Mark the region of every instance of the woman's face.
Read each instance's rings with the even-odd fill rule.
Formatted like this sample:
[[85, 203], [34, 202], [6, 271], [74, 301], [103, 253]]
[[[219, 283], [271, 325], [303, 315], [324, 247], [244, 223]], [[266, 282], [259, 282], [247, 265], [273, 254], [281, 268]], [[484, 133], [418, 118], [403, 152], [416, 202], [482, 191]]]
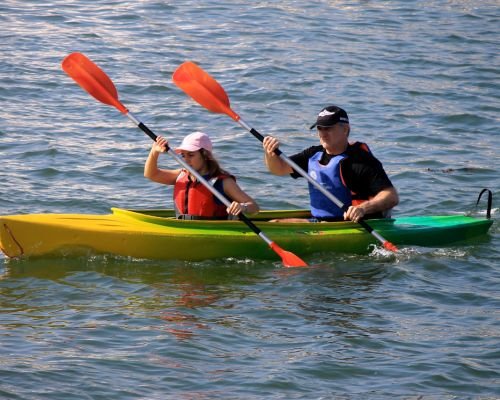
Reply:
[[206, 167], [206, 163], [204, 158], [200, 150], [198, 151], [191, 152], [187, 151], [181, 151], [180, 154], [188, 165], [201, 174], [203, 174], [207, 171], [205, 171]]

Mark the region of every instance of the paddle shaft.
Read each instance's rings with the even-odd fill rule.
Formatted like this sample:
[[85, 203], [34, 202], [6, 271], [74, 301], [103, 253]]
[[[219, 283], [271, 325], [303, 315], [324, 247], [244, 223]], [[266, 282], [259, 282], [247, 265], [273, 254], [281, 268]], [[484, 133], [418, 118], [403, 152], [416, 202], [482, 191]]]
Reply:
[[[292, 168], [320, 191], [324, 195], [346, 213], [349, 208], [308, 174], [292, 160], [287, 156], [278, 148], [273, 152], [280, 157]], [[358, 223], [385, 246], [390, 243], [363, 220], [359, 220]], [[265, 137], [239, 117], [237, 121], [240, 125], [246, 129], [262, 143]]]
[[[193, 175], [215, 196], [227, 207], [229, 207], [231, 203], [224, 195], [217, 190], [201, 175], [173, 151], [167, 146], [167, 152], [180, 164]], [[246, 223], [249, 228], [266, 242], [270, 247], [274, 243], [249, 219], [241, 211], [238, 215], [240, 220]], [[154, 141], [156, 141], [157, 135], [133, 115], [129, 111], [125, 114], [132, 122]]]
[[[75, 52], [65, 57], [61, 64], [62, 69], [86, 91], [94, 98], [103, 103], [115, 107], [153, 140], [156, 141], [157, 137], [150, 129], [134, 116], [128, 110], [118, 99], [118, 93], [114, 84], [104, 71], [102, 70], [82, 53]], [[238, 216], [241, 221], [245, 222], [248, 227], [270, 246], [269, 247], [281, 257], [284, 265], [288, 267], [304, 267], [308, 265], [304, 261], [294, 254], [283, 249], [264, 235], [261, 230], [252, 223], [245, 215], [240, 212]], [[166, 150], [181, 165], [203, 183], [204, 186], [225, 205], [229, 207], [231, 203], [181, 158], [167, 147]]]
[[[263, 143], [264, 138], [261, 134], [241, 119], [239, 115], [231, 109], [229, 99], [223, 87], [212, 77], [195, 63], [187, 61], [177, 68], [172, 77], [174, 83], [178, 86], [197, 102], [212, 112], [223, 113], [227, 115], [246, 129], [259, 140]], [[298, 173], [304, 177], [324, 195], [346, 213], [348, 207], [344, 204], [331, 193], [325, 189], [294, 162], [283, 154], [279, 149], [275, 149], [275, 154], [279, 156], [291, 167]], [[362, 219], [358, 223], [381, 242], [385, 248], [393, 251], [397, 251], [396, 246], [384, 239], [367, 224]]]

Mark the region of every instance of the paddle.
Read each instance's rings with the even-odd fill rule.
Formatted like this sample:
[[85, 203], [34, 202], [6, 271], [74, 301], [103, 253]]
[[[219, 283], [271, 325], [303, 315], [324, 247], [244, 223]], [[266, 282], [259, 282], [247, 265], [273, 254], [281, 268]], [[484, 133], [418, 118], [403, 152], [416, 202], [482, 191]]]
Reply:
[[[92, 96], [101, 102], [114, 107], [124, 114], [137, 126], [154, 141], [156, 141], [157, 136], [145, 125], [130, 113], [126, 107], [119, 101], [116, 87], [108, 76], [100, 68], [84, 55], [80, 53], [72, 53], [65, 58], [62, 62], [62, 69]], [[263, 240], [268, 244], [270, 248], [280, 256], [285, 266], [290, 267], [304, 267], [308, 265], [305, 262], [293, 253], [284, 250], [271, 240], [250, 220], [242, 213], [237, 215], [241, 221], [245, 222], [247, 226]], [[166, 150], [176, 161], [192, 174], [224, 204], [228, 207], [231, 203], [196, 171], [167, 146]]]
[[[243, 121], [239, 115], [231, 109], [229, 99], [227, 94], [220, 84], [211, 76], [195, 63], [189, 61], [180, 65], [174, 73], [172, 78], [175, 84], [198, 103], [212, 112], [226, 114], [248, 131], [255, 137], [263, 143], [264, 138], [259, 132]], [[275, 154], [281, 157], [285, 162], [313, 185], [330, 200], [345, 212], [349, 209], [347, 206], [310, 176], [292, 160], [282, 153], [280, 149], [275, 149]], [[398, 251], [397, 247], [393, 244], [385, 239], [363, 220], [357, 222], [378, 240], [382, 243], [383, 247], [394, 252]]]

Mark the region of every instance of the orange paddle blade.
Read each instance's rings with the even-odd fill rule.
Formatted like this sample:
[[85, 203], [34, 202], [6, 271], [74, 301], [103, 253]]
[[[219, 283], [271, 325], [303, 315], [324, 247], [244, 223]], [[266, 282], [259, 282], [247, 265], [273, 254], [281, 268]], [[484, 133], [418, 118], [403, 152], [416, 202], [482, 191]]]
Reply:
[[282, 261], [285, 267], [308, 267], [308, 264], [296, 255], [295, 254], [288, 251], [284, 250], [275, 243], [273, 241], [270, 245], [270, 246], [282, 259]]
[[219, 83], [211, 76], [195, 63], [188, 61], [180, 65], [175, 71], [172, 77], [174, 83], [195, 101], [212, 112], [226, 114], [237, 122], [240, 118], [230, 107], [230, 101], [225, 91]]
[[99, 67], [83, 54], [75, 52], [67, 56], [62, 62], [62, 69], [82, 87], [86, 91], [92, 96], [103, 103], [113, 106], [121, 112], [125, 114], [129, 111], [118, 99], [118, 94], [115, 86], [109, 77]]
[[398, 252], [398, 248], [392, 243], [388, 241], [384, 241], [386, 242], [383, 242], [383, 247], [388, 250], [394, 252]]

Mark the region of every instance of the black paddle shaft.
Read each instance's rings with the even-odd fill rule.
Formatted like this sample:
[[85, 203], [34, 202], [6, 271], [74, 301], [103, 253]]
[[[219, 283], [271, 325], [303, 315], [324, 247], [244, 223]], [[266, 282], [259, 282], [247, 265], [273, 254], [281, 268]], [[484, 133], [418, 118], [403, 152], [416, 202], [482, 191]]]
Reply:
[[[261, 142], [263, 142], [264, 138], [264, 136], [258, 132], [258, 131], [253, 128], [252, 128], [248, 131]], [[274, 153], [279, 156], [283, 153], [281, 151], [279, 148], [274, 150]]]

